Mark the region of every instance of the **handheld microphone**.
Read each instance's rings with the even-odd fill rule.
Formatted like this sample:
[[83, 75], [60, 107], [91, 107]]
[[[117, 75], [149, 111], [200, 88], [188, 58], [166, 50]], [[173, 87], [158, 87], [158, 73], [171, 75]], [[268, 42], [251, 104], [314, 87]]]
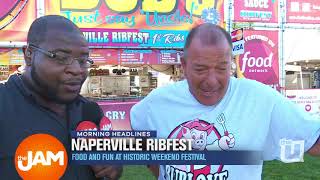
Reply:
[[81, 121], [78, 125], [76, 129], [76, 131], [97, 131], [98, 129], [97, 125], [94, 123], [90, 121]]
[[98, 130], [98, 128], [97, 123], [98, 125], [100, 120], [103, 116], [103, 114], [98, 104], [90, 101], [82, 105], [82, 121], [78, 123], [77, 128], [76, 126], [76, 131], [89, 131], [93, 130], [94, 131]]
[[[112, 129], [111, 122], [108, 118], [103, 115], [103, 112], [97, 103], [90, 101], [82, 105], [82, 117], [83, 121], [81, 121], [78, 125], [76, 129], [76, 131], [87, 130], [98, 130], [97, 124], [99, 124], [100, 128], [100, 130], [109, 129], [109, 130]], [[109, 178], [105, 177], [101, 178], [98, 179], [100, 180], [109, 180]], [[93, 168], [97, 167], [99, 166], [90, 166]]]
[[[82, 117], [83, 121], [80, 122], [77, 126], [76, 131], [93, 130], [97, 130], [108, 131], [113, 130], [111, 120], [103, 115], [103, 113], [101, 109], [97, 103], [90, 101], [82, 105]], [[98, 124], [100, 128], [98, 128], [97, 124]]]
[[97, 126], [100, 122], [100, 121], [103, 117], [103, 112], [99, 106], [99, 105], [95, 102], [90, 101], [82, 105], [82, 120], [85, 121], [90, 121], [96, 124]]
[[100, 121], [99, 126], [101, 131], [108, 131], [113, 130], [111, 120], [104, 116]]

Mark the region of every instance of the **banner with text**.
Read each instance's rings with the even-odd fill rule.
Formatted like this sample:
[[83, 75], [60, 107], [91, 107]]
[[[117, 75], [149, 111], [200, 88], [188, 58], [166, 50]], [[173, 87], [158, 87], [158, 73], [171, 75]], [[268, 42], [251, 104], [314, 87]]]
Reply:
[[185, 36], [190, 29], [195, 26], [207, 22], [223, 25], [223, 14], [224, 0], [179, 0], [175, 1], [169, 0], [156, 1], [152, 0], [124, 0], [120, 1], [112, 0], [57, 0], [45, 0], [45, 11], [47, 15], [52, 14], [60, 14], [71, 20], [81, 28], [86, 28], [88, 31], [87, 40], [91, 40], [92, 46], [104, 46], [113, 47], [124, 46], [168, 47], [182, 48], [185, 40]]
[[85, 37], [89, 43], [89, 46], [96, 48], [122, 47], [145, 47], [162, 48], [160, 47], [169, 48], [182, 48], [188, 33], [188, 31], [174, 30], [176, 31], [162, 30], [150, 30], [128, 29], [117, 29], [95, 28], [82, 28], [82, 33], [83, 31]]
[[318, 0], [287, 0], [287, 15], [286, 17], [287, 23], [297, 23], [316, 24], [320, 23], [320, 1]]
[[260, 22], [277, 23], [278, 21], [278, 0], [258, 0], [260, 1], [254, 0], [238, 0], [235, 5], [234, 8], [234, 20], [240, 22]]
[[302, 90], [286, 90], [286, 94], [287, 98], [288, 98], [295, 103], [302, 109], [307, 112], [311, 114], [310, 115], [319, 120], [320, 120], [320, 89], [304, 89]]
[[251, 30], [246, 31], [244, 41], [245, 39], [245, 49], [244, 54], [242, 54], [236, 59], [237, 65], [237, 73], [238, 77], [243, 77], [256, 80], [268, 85], [270, 85], [274, 88], [278, 89], [280, 88], [279, 83], [279, 72], [278, 49], [278, 31], [264, 31]]
[[121, 101], [117, 102], [114, 101], [110, 102], [104, 101], [100, 101], [102, 102], [97, 102], [103, 111], [105, 116], [109, 119], [110, 119], [111, 123], [112, 130], [131, 130], [130, 113], [130, 111], [133, 105], [134, 105], [139, 101], [120, 102]]
[[3, 41], [22, 42], [26, 42], [27, 36], [27, 32], [31, 24], [36, 17], [36, 4], [34, 0], [1, 0], [0, 17], [0, 42]]

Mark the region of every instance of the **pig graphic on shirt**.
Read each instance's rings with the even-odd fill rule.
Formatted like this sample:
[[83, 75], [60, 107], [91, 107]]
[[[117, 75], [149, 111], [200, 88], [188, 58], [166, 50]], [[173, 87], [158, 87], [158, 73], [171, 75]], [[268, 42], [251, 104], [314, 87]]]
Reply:
[[[209, 123], [205, 121], [197, 119], [195, 119], [181, 125], [177, 130], [170, 134], [169, 138], [173, 137], [178, 139], [183, 138], [188, 139], [192, 139], [192, 149], [201, 151], [206, 150], [228, 150], [234, 147], [235, 143], [235, 139], [232, 133], [228, 133], [225, 128], [223, 133], [219, 132], [216, 127], [213, 123]], [[187, 180], [194, 180], [203, 179], [203, 177], [215, 177], [211, 179], [214, 180], [222, 179], [226, 180], [228, 177], [229, 171], [223, 169], [224, 165], [167, 165], [165, 178], [169, 180], [180, 179], [185, 179], [187, 175]]]
[[[218, 133], [216, 132], [213, 124], [211, 124], [207, 126], [202, 126], [198, 119], [190, 122], [192, 124], [182, 125], [181, 128], [181, 138], [190, 139], [192, 139], [192, 148], [196, 150], [227, 150], [234, 147], [235, 143], [235, 140], [233, 134], [224, 135], [219, 138]], [[216, 134], [212, 134], [213, 131]]]

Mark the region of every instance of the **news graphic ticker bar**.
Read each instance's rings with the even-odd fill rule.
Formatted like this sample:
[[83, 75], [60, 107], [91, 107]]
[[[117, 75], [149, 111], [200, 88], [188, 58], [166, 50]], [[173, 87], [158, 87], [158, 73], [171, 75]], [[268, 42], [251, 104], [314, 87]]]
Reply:
[[180, 165], [184, 165], [188, 164], [199, 165], [207, 164], [216, 165], [258, 165], [262, 163], [262, 152], [258, 151], [190, 151], [184, 152], [178, 151], [141, 151], [139, 152], [135, 151], [117, 152], [113, 151], [107, 152], [109, 151], [103, 152], [93, 151], [91, 152], [75, 151], [71, 153], [71, 159], [73, 163], [84, 165], [110, 164], [115, 165], [149, 165], [153, 164]]
[[71, 138], [110, 138], [114, 137], [121, 138], [131, 138], [129, 137], [136, 138], [150, 138], [157, 137], [157, 132], [155, 131], [71, 131]]

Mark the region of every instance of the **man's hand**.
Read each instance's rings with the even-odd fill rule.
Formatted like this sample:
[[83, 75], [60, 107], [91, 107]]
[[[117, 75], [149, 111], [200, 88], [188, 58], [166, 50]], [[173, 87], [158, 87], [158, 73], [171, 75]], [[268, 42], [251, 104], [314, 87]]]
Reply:
[[312, 155], [313, 156], [320, 156], [320, 137], [319, 137], [316, 143], [308, 150], [308, 154]]
[[123, 167], [121, 166], [103, 165], [98, 165], [94, 166], [91, 166], [94, 172], [96, 177], [99, 178], [105, 177], [109, 179], [107, 180], [118, 180], [121, 176], [122, 175]]

